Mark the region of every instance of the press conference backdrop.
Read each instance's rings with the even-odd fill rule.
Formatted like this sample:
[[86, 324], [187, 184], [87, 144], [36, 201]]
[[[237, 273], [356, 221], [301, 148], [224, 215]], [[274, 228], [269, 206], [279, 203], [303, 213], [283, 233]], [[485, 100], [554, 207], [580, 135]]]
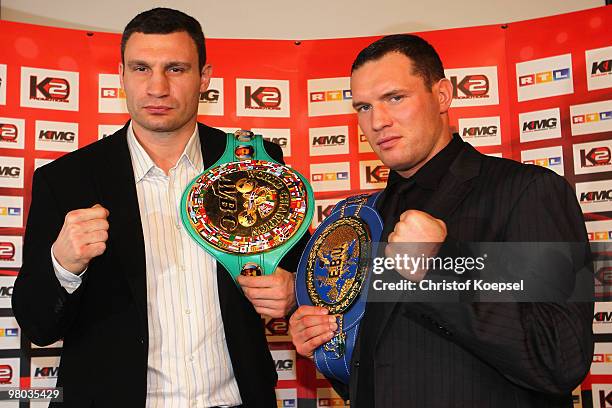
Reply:
[[[612, 242], [612, 42], [608, 31], [612, 23], [612, 7], [601, 8], [510, 24], [436, 31], [421, 33], [440, 53], [454, 90], [450, 124], [468, 142], [484, 153], [547, 167], [565, 177], [575, 187], [591, 242]], [[123, 126], [128, 117], [117, 71], [120, 35], [0, 22], [2, 49], [0, 56], [0, 386], [51, 387], [57, 378], [61, 342], [40, 349], [23, 337], [10, 309], [11, 289], [22, 262], [22, 236], [30, 202], [31, 182], [34, 169], [76, 149], [99, 140]], [[208, 40], [209, 60], [215, 67], [210, 89], [200, 95], [199, 120], [230, 132], [238, 128], [251, 129], [283, 147], [286, 162], [308, 177], [315, 191], [316, 207], [312, 228], [320, 223], [338, 200], [352, 194], [382, 189], [389, 172], [374, 155], [357, 124], [349, 86], [350, 65], [358, 51], [376, 38], [372, 37], [293, 42], [284, 40]], [[344, 404], [308, 360], [297, 357], [287, 333], [287, 322], [282, 319], [263, 319], [279, 376], [278, 407], [338, 407]], [[612, 408], [612, 302], [612, 255], [601, 250], [595, 263], [597, 304], [593, 322], [597, 344], [590, 374], [575, 394], [575, 406]], [[39, 407], [47, 403], [0, 402], [0, 406]], [[65, 182], [70, 184], [71, 174], [64, 174]]]

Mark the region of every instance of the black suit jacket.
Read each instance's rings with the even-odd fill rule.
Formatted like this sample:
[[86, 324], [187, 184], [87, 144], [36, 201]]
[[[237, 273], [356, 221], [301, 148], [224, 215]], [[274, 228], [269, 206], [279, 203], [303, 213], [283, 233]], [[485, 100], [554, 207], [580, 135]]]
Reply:
[[[148, 341], [145, 249], [133, 171], [126, 137], [127, 125], [113, 135], [62, 157], [36, 171], [33, 180], [31, 205], [25, 234], [23, 264], [15, 285], [13, 297], [14, 313], [25, 335], [35, 344], [48, 345], [60, 339], [64, 340], [57, 386], [64, 386], [64, 407], [145, 407]], [[249, 301], [244, 297], [222, 265], [217, 264], [220, 307], [231, 361], [244, 405], [250, 407], [276, 407], [274, 388], [277, 377], [260, 318]], [[68, 294], [61, 286], [55, 276], [50, 256], [50, 248], [58, 235], [67, 212], [75, 209], [92, 207], [97, 202], [109, 210], [109, 237], [104, 254], [92, 260], [82, 283], [73, 294]], [[225, 134], [219, 130], [198, 123], [205, 169], [217, 161], [225, 149]], [[300, 248], [286, 255], [281, 264], [285, 269], [295, 271]], [[266, 142], [265, 147], [271, 157], [282, 162], [282, 151], [277, 145]]]
[[[593, 303], [426, 303], [406, 302], [404, 298], [389, 303], [368, 303], [357, 346], [353, 356], [349, 389], [335, 382], [336, 390], [351, 400], [351, 407], [361, 408], [380, 407], [450, 408], [459, 407], [535, 407], [572, 407], [571, 392], [585, 376], [590, 366], [593, 350], [592, 327]], [[447, 247], [452, 241], [475, 242], [511, 241], [534, 242], [584, 242], [582, 256], [588, 256], [588, 243], [581, 212], [573, 191], [565, 180], [547, 169], [482, 155], [465, 142], [463, 147], [423, 210], [445, 221], [448, 230]], [[565, 265], [573, 275], [573, 269], [585, 259], [569, 259]], [[571, 275], [567, 285], [574, 284]]]

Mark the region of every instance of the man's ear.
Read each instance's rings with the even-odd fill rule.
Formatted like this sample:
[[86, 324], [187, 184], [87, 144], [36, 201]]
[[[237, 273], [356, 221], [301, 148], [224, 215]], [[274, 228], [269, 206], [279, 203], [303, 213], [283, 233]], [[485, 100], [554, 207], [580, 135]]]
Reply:
[[124, 65], [121, 61], [118, 65], [118, 69], [120, 80], [121, 88], [124, 89], [123, 79], [124, 69]]
[[453, 85], [447, 78], [443, 78], [434, 86], [434, 90], [437, 94], [439, 102], [440, 109], [440, 113], [445, 113], [449, 110], [453, 97]]
[[212, 72], [213, 70], [212, 65], [208, 64], [205, 64], [202, 69], [201, 71], [200, 84], [200, 92], [205, 92], [208, 88], [212, 76]]

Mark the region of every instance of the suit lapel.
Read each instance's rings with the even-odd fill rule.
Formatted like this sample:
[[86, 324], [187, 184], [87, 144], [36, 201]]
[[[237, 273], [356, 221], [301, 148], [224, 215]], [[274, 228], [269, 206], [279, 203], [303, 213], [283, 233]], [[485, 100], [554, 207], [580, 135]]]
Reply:
[[126, 137], [128, 124], [110, 137], [102, 158], [102, 164], [94, 170], [94, 180], [96, 189], [102, 205], [109, 210], [109, 237], [107, 250], [115, 262], [119, 262], [124, 272], [138, 308], [141, 322], [141, 330], [144, 338], [148, 337], [146, 281], [146, 265], [144, 240], [132, 164]]

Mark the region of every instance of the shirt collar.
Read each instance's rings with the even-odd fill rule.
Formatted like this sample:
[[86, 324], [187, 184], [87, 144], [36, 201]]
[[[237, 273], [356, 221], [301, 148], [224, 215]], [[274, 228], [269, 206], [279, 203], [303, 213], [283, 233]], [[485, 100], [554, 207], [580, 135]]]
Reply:
[[412, 176], [408, 178], [404, 178], [397, 172], [392, 170], [389, 175], [388, 182], [388, 186], [401, 182], [416, 182], [420, 187], [430, 189], [435, 189], [444, 175], [446, 174], [452, 163], [463, 147], [463, 142], [458, 134], [454, 134], [450, 142], [439, 152], [424, 165]]
[[[128, 146], [132, 160], [135, 182], [137, 183], [145, 177], [148, 173], [154, 169], [161, 171], [155, 164], [151, 158], [137, 139], [133, 130], [131, 122], [127, 131], [127, 138]], [[203, 168], [203, 164], [201, 146], [198, 129], [196, 125], [194, 131], [177, 162], [173, 168], [175, 168], [181, 161], [185, 161], [194, 169], [199, 173]]]

